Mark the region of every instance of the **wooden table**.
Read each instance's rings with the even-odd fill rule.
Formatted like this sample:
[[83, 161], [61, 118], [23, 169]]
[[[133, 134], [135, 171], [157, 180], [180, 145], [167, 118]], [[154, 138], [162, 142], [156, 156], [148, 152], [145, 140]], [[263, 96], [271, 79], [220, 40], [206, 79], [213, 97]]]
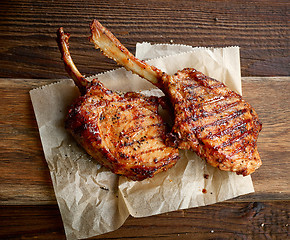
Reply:
[[290, 106], [289, 41], [289, 1], [276, 0], [268, 1], [216, 1], [208, 0], [198, 1], [174, 0], [150, 1], [116, 1], [8, 1], [3, 0], [0, 4], [0, 87], [1, 94], [0, 114], [0, 239], [65, 239], [64, 232], [47, 165], [43, 154], [37, 126], [28, 92], [32, 89], [67, 77], [62, 64], [55, 40], [56, 29], [62, 25], [71, 35], [71, 52], [80, 72], [90, 75], [117, 68], [114, 62], [97, 53], [87, 39], [89, 32], [88, 24], [95, 17], [111, 30], [130, 51], [134, 52], [136, 42], [169, 43], [219, 47], [237, 45], [241, 47], [241, 61], [243, 92], [245, 97], [257, 111], [263, 124], [263, 129], [259, 137], [258, 146], [264, 165], [252, 175], [256, 192], [221, 203], [203, 207], [183, 210], [146, 218], [135, 219], [130, 217], [120, 229], [93, 239], [286, 239], [289, 235], [289, 207], [290, 194], [289, 185], [290, 127]]

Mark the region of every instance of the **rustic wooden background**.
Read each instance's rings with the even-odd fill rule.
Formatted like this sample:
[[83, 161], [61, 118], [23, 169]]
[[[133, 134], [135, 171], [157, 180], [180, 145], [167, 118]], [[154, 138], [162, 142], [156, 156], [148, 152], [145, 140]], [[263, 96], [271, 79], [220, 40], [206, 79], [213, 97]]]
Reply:
[[55, 43], [55, 32], [58, 27], [63, 26], [65, 30], [73, 35], [71, 39], [71, 52], [80, 71], [89, 75], [117, 67], [113, 62], [99, 56], [86, 38], [90, 35], [88, 26], [92, 19], [96, 18], [107, 27], [133, 52], [136, 42], [168, 43], [187, 44], [194, 46], [226, 46], [239, 45], [241, 49], [241, 56], [242, 76], [289, 76], [289, 1], [267, 1], [263, 0], [251, 1], [221, 1], [210, 0], [206, 1], [175, 1], [171, 0], [145, 1], [140, 0], [132, 1], [40, 1], [5, 1], [1, 0], [1, 33], [0, 71], [1, 77], [26, 78], [62, 78], [66, 76], [59, 58], [60, 54]]
[[0, 151], [0, 239], [65, 239], [61, 218], [56, 202], [48, 169], [43, 155], [37, 127], [28, 92], [32, 89], [67, 77], [55, 41], [55, 31], [61, 26], [72, 35], [70, 42], [71, 53], [77, 66], [82, 73], [90, 75], [116, 68], [116, 64], [98, 53], [88, 41], [89, 31], [88, 26], [92, 19], [96, 18], [113, 32], [128, 49], [134, 53], [136, 42], [188, 44], [194, 46], [209, 46], [220, 47], [237, 45], [241, 47], [241, 63], [244, 96], [255, 108], [264, 124], [257, 144], [264, 164], [252, 177], [257, 192], [222, 203], [139, 219], [129, 218], [121, 228], [112, 232], [93, 239], [283, 239], [289, 238], [289, 207], [290, 193], [289, 189], [290, 123], [289, 32], [289, 1], [257, 1], [225, 1], [219, 0], [189, 1], [182, 0], [136, 1], [9, 1], [1, 0], [0, 5]]

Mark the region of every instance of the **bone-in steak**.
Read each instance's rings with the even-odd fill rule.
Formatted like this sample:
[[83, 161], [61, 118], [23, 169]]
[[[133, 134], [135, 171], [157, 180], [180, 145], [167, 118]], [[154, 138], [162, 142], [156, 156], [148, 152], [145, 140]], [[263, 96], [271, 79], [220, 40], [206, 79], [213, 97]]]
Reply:
[[58, 39], [59, 46], [66, 69], [70, 76], [74, 79], [82, 94], [71, 106], [65, 122], [65, 127], [75, 138], [86, 151], [100, 163], [108, 168], [114, 173], [125, 176], [133, 180], [141, 180], [151, 177], [160, 172], [166, 170], [175, 165], [178, 158], [178, 150], [165, 145], [165, 124], [162, 119], [158, 114], [158, 97], [146, 97], [141, 94], [135, 93], [129, 93], [123, 94], [112, 91], [106, 88], [96, 79], [89, 83], [80, 73], [75, 66], [71, 58], [68, 48], [68, 43], [69, 35], [64, 33], [62, 27], [58, 31]]

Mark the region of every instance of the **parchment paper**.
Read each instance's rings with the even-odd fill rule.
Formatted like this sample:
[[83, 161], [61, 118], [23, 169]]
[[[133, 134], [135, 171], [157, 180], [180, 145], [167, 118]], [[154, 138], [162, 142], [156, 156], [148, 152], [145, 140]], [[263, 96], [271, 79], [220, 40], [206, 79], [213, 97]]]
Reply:
[[[31, 97], [38, 125], [44, 152], [50, 171], [57, 200], [63, 221], [67, 239], [75, 239], [86, 238], [112, 231], [120, 227], [130, 214], [135, 217], [143, 217], [176, 210], [206, 205], [221, 201], [254, 191], [251, 176], [243, 177], [232, 173], [221, 171], [208, 165], [191, 151], [180, 151], [181, 158], [175, 166], [167, 171], [156, 175], [151, 179], [147, 179], [141, 182], [135, 182], [123, 177], [119, 177], [98, 164], [85, 153], [64, 129], [64, 118], [69, 104], [80, 94], [72, 80], [63, 80], [63, 81], [30, 91]], [[193, 67], [212, 77], [224, 82], [232, 89], [241, 93], [241, 86], [239, 52], [239, 47], [218, 48], [220, 49], [193, 48], [189, 46], [177, 45], [152, 45], [148, 43], [137, 44], [136, 54], [139, 58], [148, 59], [162, 55], [171, 55], [165, 57], [154, 59], [149, 62], [166, 72], [171, 74], [186, 67]], [[113, 90], [128, 91], [146, 90], [146, 94], [162, 95], [161, 91], [145, 80], [121, 68], [98, 75], [99, 80], [103, 82], [105, 86]]]

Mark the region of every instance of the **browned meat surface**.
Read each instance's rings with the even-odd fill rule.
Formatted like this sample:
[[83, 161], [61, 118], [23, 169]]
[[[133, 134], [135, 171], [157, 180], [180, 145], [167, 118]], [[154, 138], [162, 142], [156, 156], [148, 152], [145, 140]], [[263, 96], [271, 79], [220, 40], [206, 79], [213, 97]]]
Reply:
[[153, 176], [157, 173], [164, 171], [175, 165], [178, 158], [178, 150], [174, 148], [166, 146], [164, 142], [165, 136], [165, 125], [162, 119], [158, 114], [158, 99], [155, 97], [146, 97], [140, 94], [134, 93], [130, 93], [122, 94], [111, 91], [105, 87], [96, 79], [89, 83], [86, 80], [79, 72], [75, 66], [70, 56], [68, 49], [68, 41], [69, 35], [64, 33], [61, 27], [58, 32], [58, 41], [66, 69], [79, 87], [82, 92], [82, 96], [80, 96], [70, 108], [65, 123], [66, 128], [75, 138], [86, 151], [100, 163], [108, 168], [114, 173], [125, 176], [133, 180], [142, 180]]
[[249, 175], [262, 165], [257, 149], [257, 138], [262, 126], [255, 111], [248, 103], [244, 101], [240, 95], [232, 91], [222, 83], [218, 81], [208, 77], [194, 69], [185, 69], [176, 73], [172, 76], [168, 75], [157, 68], [135, 58], [114, 36], [114, 35], [101, 25], [98, 21], [94, 20], [91, 25], [91, 40], [95, 45], [96, 48], [100, 48], [106, 56], [112, 58], [118, 63], [126, 67], [126, 69], [138, 74], [148, 80], [161, 89], [170, 100], [174, 111], [175, 120], [173, 128], [167, 139], [168, 144], [184, 149], [191, 149], [213, 166], [223, 170], [236, 172], [238, 174]]
[[168, 94], [174, 106], [175, 118], [175, 122], [170, 136], [169, 141], [180, 148], [193, 150], [210, 164], [223, 170], [235, 171], [239, 174], [247, 175], [253, 172], [260, 166], [261, 162], [257, 149], [257, 138], [261, 128], [261, 124], [255, 111], [248, 103], [244, 101], [240, 95], [232, 91], [222, 83], [214, 79], [208, 77], [194, 69], [186, 69], [177, 72], [174, 76], [163, 77], [163, 85], [167, 87]]

